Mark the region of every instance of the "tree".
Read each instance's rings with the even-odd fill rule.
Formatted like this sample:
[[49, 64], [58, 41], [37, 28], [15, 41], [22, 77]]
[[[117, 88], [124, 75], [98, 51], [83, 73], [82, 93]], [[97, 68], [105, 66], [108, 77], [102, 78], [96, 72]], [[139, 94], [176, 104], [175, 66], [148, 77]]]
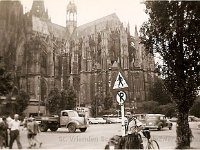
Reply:
[[113, 100], [110, 94], [109, 94], [105, 97], [104, 102], [104, 109], [106, 110], [110, 110], [108, 109], [112, 108], [113, 104]]
[[167, 118], [168, 117], [172, 117], [175, 116], [176, 112], [175, 109], [175, 105], [173, 103], [169, 103], [167, 104], [158, 106], [158, 107], [155, 112], [158, 113], [165, 114]]
[[156, 108], [158, 108], [154, 106], [159, 106], [158, 102], [154, 101], [147, 101], [143, 102], [137, 105], [139, 106], [137, 106], [138, 108], [137, 112], [140, 113], [155, 113], [156, 112]]
[[188, 118], [188, 114], [193, 104], [197, 94], [197, 89], [200, 84], [199, 72], [200, 70], [200, 54], [199, 50], [200, 46], [200, 2], [182, 1], [145, 1], [146, 8], [146, 12], [149, 16], [149, 20], [145, 23], [141, 29], [142, 42], [145, 46], [148, 51], [154, 53], [158, 53], [162, 56], [163, 60], [162, 72], [165, 79], [165, 84], [168, 90], [172, 95], [173, 101], [175, 102], [177, 111], [177, 119], [178, 117], [176, 133], [177, 131], [177, 148], [190, 148], [191, 137], [192, 135], [191, 130], [189, 127]]
[[47, 101], [47, 108], [51, 114], [59, 114], [60, 110], [61, 95], [58, 89], [56, 88], [55, 88], [51, 90], [48, 96]]
[[197, 99], [192, 107], [190, 111], [190, 115], [193, 115], [197, 117], [200, 117], [200, 108], [199, 110], [200, 106], [200, 99]]
[[13, 87], [13, 80], [11, 76], [11, 74], [7, 73], [5, 69], [1, 68], [0, 69], [0, 95], [4, 95], [4, 96], [10, 93]]
[[68, 98], [67, 96], [68, 100], [68, 102], [69, 106], [68, 104], [69, 108], [68, 106], [69, 109], [74, 109], [76, 106], [76, 101], [77, 99], [76, 94], [72, 87], [68, 89]]
[[53, 114], [59, 114], [61, 110], [71, 109], [73, 110], [76, 106], [76, 94], [73, 89], [73, 87], [72, 89], [71, 87], [66, 90], [60, 91], [56, 88], [55, 88], [52, 90], [50, 92], [47, 99], [47, 107], [50, 113]]
[[150, 90], [149, 94], [152, 96], [153, 100], [154, 101], [158, 102], [160, 105], [164, 105], [169, 103], [171, 102], [171, 98], [170, 94], [166, 88], [165, 89], [164, 83], [162, 79], [157, 79], [153, 86]]
[[25, 91], [22, 90], [21, 89], [16, 97], [16, 110], [18, 114], [22, 115], [23, 112], [27, 107], [29, 103], [30, 97]]

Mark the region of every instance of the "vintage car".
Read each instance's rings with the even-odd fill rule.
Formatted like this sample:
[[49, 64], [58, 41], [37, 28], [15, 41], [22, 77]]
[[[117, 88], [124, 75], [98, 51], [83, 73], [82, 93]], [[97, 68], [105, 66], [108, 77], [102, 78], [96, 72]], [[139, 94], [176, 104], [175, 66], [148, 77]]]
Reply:
[[89, 125], [90, 124], [98, 124], [99, 123], [97, 119], [95, 118], [88, 118]]
[[121, 123], [122, 120], [121, 117], [120, 117], [116, 115], [105, 115], [104, 114], [103, 119], [105, 119], [107, 124], [108, 122], [109, 124], [112, 123]]
[[198, 123], [197, 128], [198, 129], [200, 129], [200, 123]]
[[170, 121], [166, 119], [165, 115], [161, 114], [146, 114], [145, 117], [145, 128], [154, 129], [160, 130], [165, 127], [169, 128], [169, 130], [171, 130], [173, 125]]
[[106, 124], [106, 120], [102, 118], [99, 117], [94, 119], [97, 120], [99, 124]]
[[45, 132], [49, 129], [54, 132], [58, 130], [57, 129], [62, 127], [64, 128], [68, 128], [68, 130], [70, 133], [74, 133], [78, 128], [81, 132], [85, 132], [88, 126], [87, 121], [85, 117], [80, 117], [76, 111], [72, 110], [62, 110], [60, 113], [60, 115], [54, 115], [38, 117], [35, 117], [36, 121], [40, 122], [40, 128], [41, 132]]

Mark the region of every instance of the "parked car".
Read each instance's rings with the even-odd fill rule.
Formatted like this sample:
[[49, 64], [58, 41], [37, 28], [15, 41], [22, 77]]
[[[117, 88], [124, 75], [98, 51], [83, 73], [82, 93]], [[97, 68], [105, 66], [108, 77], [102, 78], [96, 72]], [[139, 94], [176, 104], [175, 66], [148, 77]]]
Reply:
[[103, 117], [104, 121], [105, 119], [107, 124], [111, 124], [113, 122], [109, 119], [111, 118], [107, 116], [109, 115], [104, 115]]
[[197, 128], [198, 129], [200, 129], [200, 123], [198, 123]]
[[89, 125], [90, 124], [98, 124], [99, 123], [97, 119], [95, 118], [88, 118]]
[[106, 121], [108, 123], [120, 123], [122, 121], [121, 117], [120, 117], [116, 115], [104, 115], [103, 117]]
[[173, 125], [170, 121], [166, 119], [165, 115], [161, 114], [146, 114], [145, 117], [145, 128], [154, 129], [160, 130], [165, 127], [169, 128], [169, 130], [171, 130]]
[[175, 117], [173, 117], [168, 120], [171, 122], [177, 122], [177, 118]]
[[99, 124], [106, 124], [106, 120], [102, 118], [99, 117], [94, 119], [97, 120]]
[[191, 122], [196, 122], [200, 121], [200, 119], [194, 116], [188, 116], [188, 121]]

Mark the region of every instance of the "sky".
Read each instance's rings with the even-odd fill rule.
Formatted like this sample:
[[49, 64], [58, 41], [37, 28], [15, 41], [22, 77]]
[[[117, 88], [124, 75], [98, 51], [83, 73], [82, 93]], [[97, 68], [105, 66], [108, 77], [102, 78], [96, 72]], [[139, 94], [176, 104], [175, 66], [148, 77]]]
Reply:
[[[71, 0], [74, 1], [77, 7], [77, 20], [78, 26], [98, 19], [113, 13], [116, 13], [119, 18], [124, 25], [125, 25], [129, 22], [131, 30], [131, 34], [133, 34], [134, 33], [135, 25], [137, 25], [139, 30], [139, 28], [143, 22], [147, 20], [148, 16], [147, 16], [144, 11], [145, 9], [145, 5], [141, 3], [144, 0]], [[51, 18], [52, 22], [60, 25], [65, 26], [66, 18], [66, 7], [70, 0], [44, 0], [46, 8], [48, 8], [49, 15]], [[32, 0], [21, 0], [24, 5], [24, 9], [25, 11], [29, 11], [32, 5]]]

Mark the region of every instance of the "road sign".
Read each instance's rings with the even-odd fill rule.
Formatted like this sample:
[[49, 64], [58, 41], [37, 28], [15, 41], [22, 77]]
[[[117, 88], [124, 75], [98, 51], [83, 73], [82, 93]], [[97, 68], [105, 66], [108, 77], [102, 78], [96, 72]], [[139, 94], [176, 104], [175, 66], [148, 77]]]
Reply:
[[122, 91], [120, 91], [118, 92], [116, 98], [117, 96], [117, 101], [119, 104], [123, 104], [126, 99], [126, 93]]
[[114, 84], [113, 89], [120, 89], [128, 87], [128, 85], [120, 72], [119, 72], [116, 79]]

